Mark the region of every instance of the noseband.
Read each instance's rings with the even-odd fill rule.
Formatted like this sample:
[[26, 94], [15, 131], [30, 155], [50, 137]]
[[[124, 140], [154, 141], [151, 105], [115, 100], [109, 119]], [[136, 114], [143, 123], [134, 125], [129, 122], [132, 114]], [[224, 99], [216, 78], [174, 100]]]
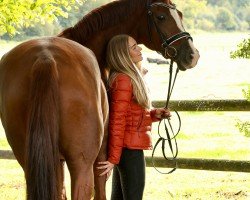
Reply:
[[[176, 10], [176, 6], [174, 5], [162, 3], [161, 2], [151, 3], [151, 0], [148, 0], [147, 3], [148, 24], [148, 30], [150, 42], [152, 42], [151, 28], [153, 24], [158, 34], [161, 39], [162, 44], [161, 45], [164, 50], [164, 54], [160, 53], [165, 57], [169, 57], [171, 59], [175, 58], [177, 55], [177, 51], [175, 47], [171, 45], [177, 41], [182, 39], [183, 38], [189, 39], [193, 40], [192, 39], [191, 35], [187, 32], [180, 32], [174, 35], [167, 37], [161, 30], [155, 21], [154, 16], [154, 14], [151, 8], [156, 7], [163, 7]], [[169, 53], [172, 49], [173, 53]]]
[[[179, 124], [177, 131], [175, 133], [170, 121], [170, 119], [164, 119], [159, 122], [158, 128], [158, 132], [159, 138], [154, 147], [152, 153], [152, 163], [154, 168], [159, 172], [163, 174], [168, 174], [174, 172], [177, 167], [177, 163], [176, 158], [178, 154], [178, 148], [176, 138], [180, 130], [181, 126], [181, 120], [179, 115], [177, 111], [173, 110], [177, 117]], [[176, 9], [175, 5], [168, 4], [157, 2], [158, 3], [153, 3], [149, 0], [147, 2], [148, 25], [148, 30], [150, 42], [152, 42], [151, 27], [153, 24], [160, 38], [162, 43], [161, 45], [165, 54], [161, 53], [165, 58], [168, 57], [171, 59], [169, 74], [170, 74], [169, 79], [168, 91], [166, 103], [165, 108], [168, 108], [169, 101], [171, 96], [177, 75], [179, 71], [178, 66], [173, 80], [173, 60], [177, 55], [177, 51], [175, 47], [171, 45], [175, 42], [184, 38], [193, 40], [191, 36], [188, 32], [180, 32], [167, 38], [165, 34], [161, 30], [157, 24], [154, 19], [154, 14], [151, 8], [158, 6], [165, 7], [171, 9]], [[161, 172], [155, 167], [154, 160], [154, 154], [157, 147], [161, 143], [161, 147], [163, 155], [166, 160], [170, 160], [175, 162], [175, 167], [166, 173]], [[161, 136], [160, 131], [160, 126], [163, 121], [165, 131], [166, 133], [166, 137]], [[167, 157], [165, 151], [165, 145], [167, 141], [171, 155], [171, 157]], [[168, 53], [172, 50], [172, 54]], [[171, 142], [174, 141], [174, 143]]]

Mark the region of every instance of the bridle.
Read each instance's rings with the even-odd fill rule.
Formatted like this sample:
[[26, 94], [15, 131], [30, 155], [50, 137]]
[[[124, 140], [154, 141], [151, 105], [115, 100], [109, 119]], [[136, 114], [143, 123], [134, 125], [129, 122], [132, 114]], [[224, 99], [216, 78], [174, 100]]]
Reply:
[[[162, 43], [161, 45], [164, 50], [164, 54], [160, 53], [165, 57], [169, 57], [171, 59], [175, 58], [177, 55], [177, 51], [175, 47], [171, 45], [177, 41], [182, 39], [184, 38], [189, 39], [193, 40], [192, 39], [191, 35], [187, 32], [183, 32], [183, 31], [168, 37], [163, 33], [155, 21], [154, 16], [154, 14], [151, 8], [156, 7], [158, 6], [176, 10], [176, 6], [174, 5], [162, 3], [161, 2], [151, 3], [151, 0], [148, 0], [147, 3], [147, 9], [148, 23], [148, 27], [149, 39], [151, 43], [152, 41], [152, 33], [151, 29], [153, 24], [160, 38]], [[175, 53], [174, 54], [170, 54], [169, 51], [170, 50], [171, 50]]]
[[[181, 120], [178, 111], [174, 110], [177, 116], [179, 124], [178, 128], [175, 134], [171, 124], [170, 119], [164, 119], [159, 122], [158, 128], [158, 132], [159, 138], [154, 147], [152, 153], [152, 163], [154, 168], [159, 172], [163, 174], [167, 174], [171, 173], [177, 169], [177, 163], [176, 158], [178, 154], [178, 148], [176, 138], [180, 130], [181, 126]], [[148, 30], [150, 42], [152, 42], [151, 28], [153, 24], [160, 38], [162, 43], [161, 45], [163, 49], [165, 54], [161, 53], [164, 57], [168, 57], [171, 59], [169, 73], [170, 74], [169, 79], [168, 91], [166, 103], [164, 108], [168, 108], [169, 101], [171, 96], [176, 79], [179, 71], [178, 66], [175, 73], [174, 79], [172, 81], [173, 73], [173, 61], [177, 54], [178, 53], [175, 47], [171, 45], [175, 42], [184, 38], [193, 40], [191, 36], [188, 32], [180, 32], [167, 38], [161, 30], [157, 24], [154, 19], [154, 14], [150, 8], [158, 6], [165, 7], [171, 9], [176, 9], [176, 5], [167, 4], [158, 2], [154, 3], [151, 3], [151, 0], [148, 0], [147, 3], [148, 25]], [[166, 173], [161, 172], [155, 167], [154, 160], [154, 155], [156, 148], [161, 142], [162, 144], [161, 146], [163, 155], [166, 160], [170, 160], [175, 162], [175, 167]], [[160, 126], [162, 122], [163, 122], [166, 133], [166, 138], [162, 137], [160, 133]], [[171, 153], [171, 157], [167, 157], [165, 150], [165, 146], [167, 140]], [[168, 53], [172, 50], [173, 54]], [[174, 143], [172, 143], [173, 141], [174, 139]]]

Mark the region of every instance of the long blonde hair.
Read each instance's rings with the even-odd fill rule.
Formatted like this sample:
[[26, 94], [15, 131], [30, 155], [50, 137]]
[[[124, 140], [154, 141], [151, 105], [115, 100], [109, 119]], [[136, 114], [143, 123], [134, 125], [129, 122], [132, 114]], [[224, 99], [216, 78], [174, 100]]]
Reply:
[[138, 104], [145, 108], [150, 108], [151, 104], [150, 99], [148, 94], [148, 90], [143, 79], [142, 75], [131, 59], [129, 52], [128, 40], [130, 36], [126, 35], [122, 34], [124, 35], [118, 35], [112, 38], [109, 43], [107, 49], [107, 56], [106, 58], [107, 64], [110, 69], [110, 75], [108, 81], [110, 87], [112, 83], [116, 76], [120, 73], [122, 73], [128, 75], [131, 79], [133, 90], [134, 97]]

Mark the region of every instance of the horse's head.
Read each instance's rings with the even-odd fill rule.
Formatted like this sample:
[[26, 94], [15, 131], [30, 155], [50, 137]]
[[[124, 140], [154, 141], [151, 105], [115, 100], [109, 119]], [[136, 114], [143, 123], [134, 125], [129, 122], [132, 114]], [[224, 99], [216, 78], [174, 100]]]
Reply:
[[[182, 14], [170, 0], [147, 0], [147, 20], [148, 26], [147, 30], [149, 37], [149, 42], [145, 45], [150, 48], [161, 53], [165, 58], [169, 58], [174, 60], [177, 64], [180, 70], [184, 70], [192, 68], [197, 64], [199, 58], [199, 54], [198, 50], [194, 46], [190, 34], [186, 32], [183, 26], [182, 21]], [[143, 26], [144, 30], [145, 30], [145, 25]]]

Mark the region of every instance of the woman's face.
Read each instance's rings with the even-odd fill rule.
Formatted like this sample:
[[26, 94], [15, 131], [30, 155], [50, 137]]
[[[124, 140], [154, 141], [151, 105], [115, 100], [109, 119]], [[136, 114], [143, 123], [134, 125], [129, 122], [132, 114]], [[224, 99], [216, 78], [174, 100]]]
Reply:
[[128, 40], [129, 53], [132, 61], [135, 63], [137, 63], [143, 60], [143, 58], [141, 52], [142, 48], [138, 46], [136, 41], [131, 37], [129, 37]]

